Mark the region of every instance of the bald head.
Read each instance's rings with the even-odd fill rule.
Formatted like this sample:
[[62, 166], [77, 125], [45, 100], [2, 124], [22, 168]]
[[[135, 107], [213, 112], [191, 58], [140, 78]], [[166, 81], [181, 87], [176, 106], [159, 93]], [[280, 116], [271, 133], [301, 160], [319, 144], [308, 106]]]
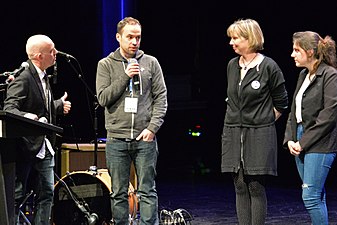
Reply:
[[37, 66], [42, 70], [44, 70], [51, 66], [55, 64], [56, 57], [57, 51], [53, 42], [48, 36], [39, 34], [38, 35], [34, 35], [30, 37], [27, 41], [26, 46], [26, 52], [28, 56], [29, 59]]
[[30, 37], [27, 41], [26, 46], [26, 52], [28, 56], [28, 58], [32, 59], [37, 53], [41, 53], [46, 47], [47, 46], [54, 45], [53, 41], [47, 36], [45, 35], [37, 34], [39, 35], [34, 35]]

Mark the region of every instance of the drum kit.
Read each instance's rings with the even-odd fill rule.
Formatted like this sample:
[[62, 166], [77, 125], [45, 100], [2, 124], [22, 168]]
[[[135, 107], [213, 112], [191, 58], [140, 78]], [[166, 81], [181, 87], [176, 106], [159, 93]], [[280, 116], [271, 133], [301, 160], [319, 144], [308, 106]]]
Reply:
[[[111, 190], [111, 180], [107, 169], [99, 169], [97, 170], [79, 171], [68, 173], [55, 184], [54, 195], [54, 201], [52, 217], [53, 225], [110, 225], [114, 223], [111, 220], [112, 217], [111, 212], [110, 196]], [[129, 218], [130, 224], [136, 224], [138, 213], [138, 197], [131, 182], [130, 181], [128, 190], [129, 200]]]

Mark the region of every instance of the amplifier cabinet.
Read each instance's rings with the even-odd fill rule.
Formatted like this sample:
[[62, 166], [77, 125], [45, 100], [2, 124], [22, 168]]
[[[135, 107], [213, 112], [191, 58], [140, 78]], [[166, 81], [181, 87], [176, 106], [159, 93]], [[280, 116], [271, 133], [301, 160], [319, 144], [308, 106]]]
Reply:
[[[61, 146], [61, 176], [65, 176], [68, 172], [81, 171], [85, 171], [89, 170], [90, 166], [93, 166], [95, 161], [94, 156], [94, 151], [95, 147], [94, 144], [86, 143], [72, 144], [74, 143], [63, 143]], [[105, 151], [105, 143], [99, 143], [97, 151], [97, 169], [106, 168]], [[131, 167], [130, 177], [130, 181], [136, 190], [137, 180], [133, 163]]]

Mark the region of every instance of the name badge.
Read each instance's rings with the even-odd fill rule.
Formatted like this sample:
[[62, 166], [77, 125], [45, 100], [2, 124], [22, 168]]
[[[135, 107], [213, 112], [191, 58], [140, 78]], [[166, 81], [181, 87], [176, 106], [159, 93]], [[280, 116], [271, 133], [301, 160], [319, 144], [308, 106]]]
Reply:
[[137, 113], [138, 99], [139, 98], [134, 98], [126, 97], [125, 100], [125, 106], [124, 111], [126, 112]]

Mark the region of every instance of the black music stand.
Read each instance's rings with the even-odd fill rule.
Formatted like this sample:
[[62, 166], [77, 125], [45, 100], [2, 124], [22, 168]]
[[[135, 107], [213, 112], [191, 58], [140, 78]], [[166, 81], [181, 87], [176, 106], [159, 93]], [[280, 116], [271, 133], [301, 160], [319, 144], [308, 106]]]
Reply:
[[[8, 112], [4, 111], [0, 111], [0, 145], [3, 149], [0, 149], [0, 225], [13, 225], [15, 221], [14, 197], [15, 181], [15, 163], [13, 155], [13, 152], [6, 152], [16, 148], [10, 145], [12, 145], [16, 143], [15, 139], [25, 136], [33, 136], [46, 135], [56, 133], [63, 133], [63, 128], [54, 125], [33, 120]], [[2, 165], [2, 161], [7, 161], [6, 166]]]

